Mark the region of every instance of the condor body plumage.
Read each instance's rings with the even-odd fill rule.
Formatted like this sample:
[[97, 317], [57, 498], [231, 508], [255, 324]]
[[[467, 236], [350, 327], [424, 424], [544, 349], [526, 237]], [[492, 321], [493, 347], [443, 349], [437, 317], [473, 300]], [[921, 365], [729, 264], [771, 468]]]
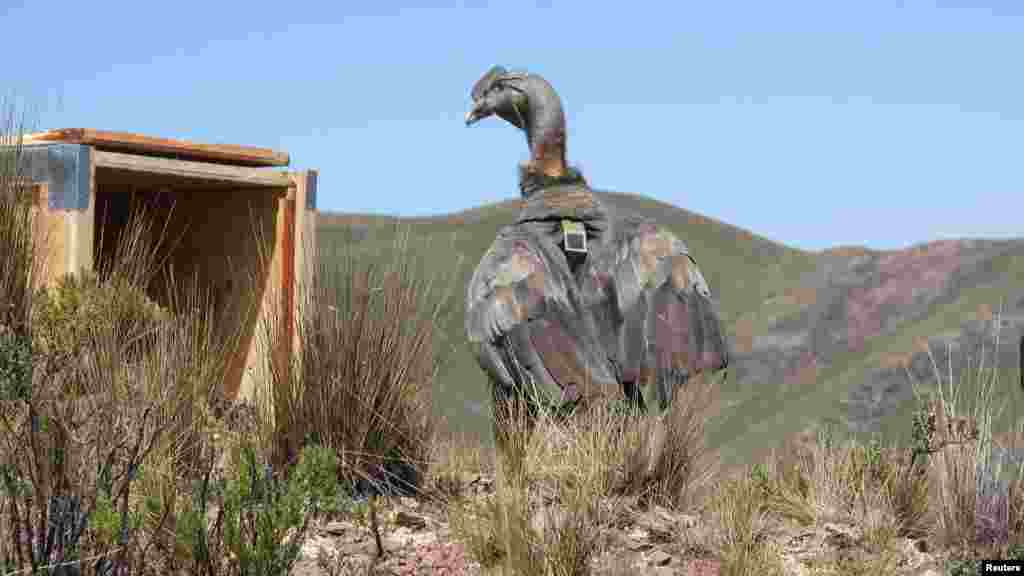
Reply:
[[[570, 407], [599, 396], [623, 394], [642, 406], [668, 407], [674, 389], [698, 373], [725, 369], [730, 358], [717, 303], [690, 250], [678, 237], [652, 220], [625, 213], [596, 196], [581, 173], [567, 165], [565, 118], [560, 99], [550, 84], [537, 75], [494, 66], [471, 88], [472, 106], [466, 117], [467, 126], [494, 115], [525, 131], [531, 158], [519, 167], [519, 188], [525, 203], [517, 220], [501, 230], [473, 273], [467, 290], [466, 333], [479, 363], [489, 377], [494, 394], [498, 440], [502, 440], [500, 410], [514, 400], [526, 400], [528, 406]], [[586, 236], [585, 253], [566, 249], [569, 229]]]

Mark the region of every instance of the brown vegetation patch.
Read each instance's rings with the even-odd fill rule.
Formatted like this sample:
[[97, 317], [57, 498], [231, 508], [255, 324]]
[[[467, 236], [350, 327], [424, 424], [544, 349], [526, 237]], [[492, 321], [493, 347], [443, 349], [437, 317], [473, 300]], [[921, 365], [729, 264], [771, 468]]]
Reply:
[[913, 357], [913, 353], [895, 353], [886, 351], [881, 353], [878, 363], [878, 367], [881, 369], [901, 369], [909, 365]]
[[813, 385], [817, 378], [817, 359], [811, 351], [807, 350], [802, 350], [797, 358], [791, 360], [785, 372], [784, 381], [787, 387], [791, 389]]
[[750, 353], [753, 347], [753, 322], [750, 318], [744, 317], [736, 321], [734, 325], [733, 343], [734, 351], [740, 354]]
[[920, 290], [940, 290], [959, 265], [960, 243], [956, 241], [940, 241], [882, 255], [877, 262], [877, 272], [878, 282], [871, 285], [850, 288], [847, 302], [848, 346], [853, 352], [863, 349], [865, 340], [880, 333], [884, 323], [880, 307], [888, 305], [911, 305]]
[[797, 286], [786, 290], [781, 301], [786, 305], [791, 306], [797, 306], [801, 308], [812, 305], [817, 301], [817, 292], [813, 287]]
[[982, 322], [990, 322], [994, 316], [992, 308], [990, 304], [986, 303], [980, 303], [976, 309], [975, 314], [975, 319]]

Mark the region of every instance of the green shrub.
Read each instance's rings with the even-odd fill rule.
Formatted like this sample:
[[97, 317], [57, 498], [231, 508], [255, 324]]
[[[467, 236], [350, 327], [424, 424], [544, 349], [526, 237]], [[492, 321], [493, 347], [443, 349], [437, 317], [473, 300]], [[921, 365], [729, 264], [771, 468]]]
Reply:
[[64, 358], [72, 357], [91, 344], [91, 335], [101, 330], [109, 330], [124, 344], [138, 343], [146, 339], [160, 322], [169, 319], [169, 313], [147, 297], [139, 287], [115, 278], [103, 282], [93, 272], [63, 276], [52, 286], [39, 290], [33, 301], [33, 343], [37, 352], [51, 357]]
[[763, 497], [767, 497], [771, 493], [772, 487], [771, 479], [769, 475], [767, 467], [764, 463], [757, 463], [750, 467], [750, 480], [755, 487], [760, 491]]
[[27, 397], [31, 385], [32, 369], [31, 345], [27, 338], [20, 337], [4, 325], [0, 325], [0, 402], [17, 400]]
[[225, 473], [218, 472], [211, 461], [209, 472], [195, 487], [192, 500], [178, 517], [176, 530], [179, 541], [185, 544], [191, 554], [189, 572], [194, 574], [283, 575], [289, 573], [298, 556], [311, 519], [334, 506], [337, 498], [336, 457], [332, 450], [316, 446], [309, 446], [303, 449], [296, 465], [285, 478], [275, 474], [263, 458], [250, 446], [242, 446], [240, 459]]

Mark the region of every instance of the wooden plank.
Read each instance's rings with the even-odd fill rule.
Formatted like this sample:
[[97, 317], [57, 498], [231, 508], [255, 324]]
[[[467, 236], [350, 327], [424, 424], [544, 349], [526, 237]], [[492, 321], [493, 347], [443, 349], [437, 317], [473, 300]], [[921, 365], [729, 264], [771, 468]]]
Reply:
[[40, 183], [32, 183], [31, 188], [32, 206], [38, 209], [44, 209], [47, 207], [48, 193], [48, 184], [44, 182]]
[[171, 175], [179, 177], [242, 184], [247, 186], [264, 187], [281, 187], [286, 188], [290, 186], [290, 180], [287, 173], [246, 167], [230, 166], [209, 163], [167, 159], [105, 151], [94, 151], [94, 166], [142, 173]]
[[290, 194], [279, 201], [279, 210], [281, 214], [281, 224], [278, 233], [278, 242], [281, 247], [281, 272], [280, 277], [281, 283], [279, 319], [281, 329], [283, 329], [283, 338], [276, 343], [280, 373], [285, 374], [295, 347], [295, 327], [296, 313], [295, 290], [296, 286], [295, 253], [295, 213], [296, 203], [294, 194]]
[[75, 129], [59, 129], [26, 135], [23, 140], [25, 144], [52, 142], [61, 142], [90, 145], [99, 150], [116, 151], [192, 160], [254, 167], [287, 166], [290, 160], [287, 153], [265, 148], [225, 144], [204, 144], [178, 139], [152, 137], [133, 133], [77, 128]]

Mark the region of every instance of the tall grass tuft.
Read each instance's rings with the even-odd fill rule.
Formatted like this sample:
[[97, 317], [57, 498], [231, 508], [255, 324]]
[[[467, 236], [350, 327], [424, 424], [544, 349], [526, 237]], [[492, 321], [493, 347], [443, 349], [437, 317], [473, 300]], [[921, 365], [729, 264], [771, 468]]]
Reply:
[[620, 436], [612, 432], [627, 415], [595, 407], [568, 419], [541, 408], [534, 423], [527, 423], [522, 419], [511, 419], [504, 423], [517, 428], [508, 431], [513, 438], [522, 438], [520, 461], [511, 466], [503, 459], [497, 468], [496, 492], [484, 501], [450, 502], [449, 509], [452, 525], [473, 555], [483, 566], [501, 570], [503, 574], [589, 574], [593, 557], [600, 548], [602, 533], [617, 516], [626, 499], [614, 496], [613, 485], [618, 479], [615, 462], [622, 462], [627, 445]]
[[675, 391], [672, 402], [665, 414], [660, 417], [637, 421], [638, 430], [636, 448], [628, 457], [626, 470], [630, 470], [627, 492], [641, 496], [643, 502], [665, 506], [674, 509], [687, 509], [695, 506], [706, 496], [717, 470], [717, 457], [706, 445], [706, 431], [710, 422], [719, 415], [719, 387], [714, 376], [703, 374], [689, 381], [680, 389]]
[[[337, 451], [340, 481], [351, 489], [370, 494], [391, 491], [409, 492], [418, 490], [430, 456], [435, 432], [430, 396], [433, 380], [445, 358], [447, 342], [440, 339], [439, 329], [453, 309], [454, 282], [425, 267], [409, 230], [399, 231], [391, 252], [382, 264], [368, 263], [347, 247], [336, 253], [320, 252], [312, 284], [299, 289], [300, 309], [293, 326], [298, 352], [292, 361], [269, 363], [271, 389], [263, 392], [261, 404], [270, 421], [277, 462], [291, 462], [304, 444], [314, 443]], [[275, 347], [287, 341], [287, 318], [275, 310], [261, 328], [261, 336]]]
[[24, 117], [19, 116], [14, 106], [0, 101], [0, 249], [3, 255], [3, 264], [0, 268], [0, 324], [23, 336], [27, 334], [33, 286], [44, 271], [42, 267], [43, 259], [34, 257], [42, 248], [32, 226], [33, 214], [30, 182], [22, 172], [22, 138], [26, 125]]
[[708, 503], [708, 517], [714, 528], [711, 543], [722, 563], [720, 570], [722, 575], [769, 574], [783, 575], [783, 571], [778, 551], [771, 547], [767, 537], [770, 527], [770, 516], [764, 505], [763, 496], [757, 483], [743, 477], [725, 479]]
[[590, 574], [610, 529], [639, 509], [661, 504], [679, 511], [694, 507], [707, 488], [713, 472], [713, 455], [704, 444], [704, 427], [716, 405], [713, 380], [696, 378], [675, 394], [672, 408], [662, 415], [642, 414], [622, 399], [599, 399], [566, 415], [544, 407], [537, 408], [536, 418], [504, 417], [500, 423], [509, 442], [516, 444], [497, 456], [496, 492], [483, 502], [457, 500], [449, 503], [449, 515], [456, 532], [479, 563], [507, 574]]
[[1010, 546], [1021, 543], [1024, 532], [1021, 499], [1024, 473], [1014, 441], [1018, 435], [1011, 434], [1011, 445], [1001, 445], [993, 434], [995, 422], [999, 420], [1006, 405], [999, 401], [999, 372], [997, 362], [1002, 322], [998, 313], [993, 320], [994, 332], [991, 352], [987, 349], [985, 340], [974, 355], [968, 356], [958, 379], [953, 376], [953, 354], [947, 350], [949, 369], [943, 375], [933, 354], [929, 353], [937, 386], [931, 395], [917, 390], [924, 408], [916, 415], [923, 432], [918, 434], [919, 451], [928, 453], [928, 472], [932, 479], [931, 516], [935, 526], [934, 535], [940, 546], [965, 552], [987, 550], [1005, 554]]

